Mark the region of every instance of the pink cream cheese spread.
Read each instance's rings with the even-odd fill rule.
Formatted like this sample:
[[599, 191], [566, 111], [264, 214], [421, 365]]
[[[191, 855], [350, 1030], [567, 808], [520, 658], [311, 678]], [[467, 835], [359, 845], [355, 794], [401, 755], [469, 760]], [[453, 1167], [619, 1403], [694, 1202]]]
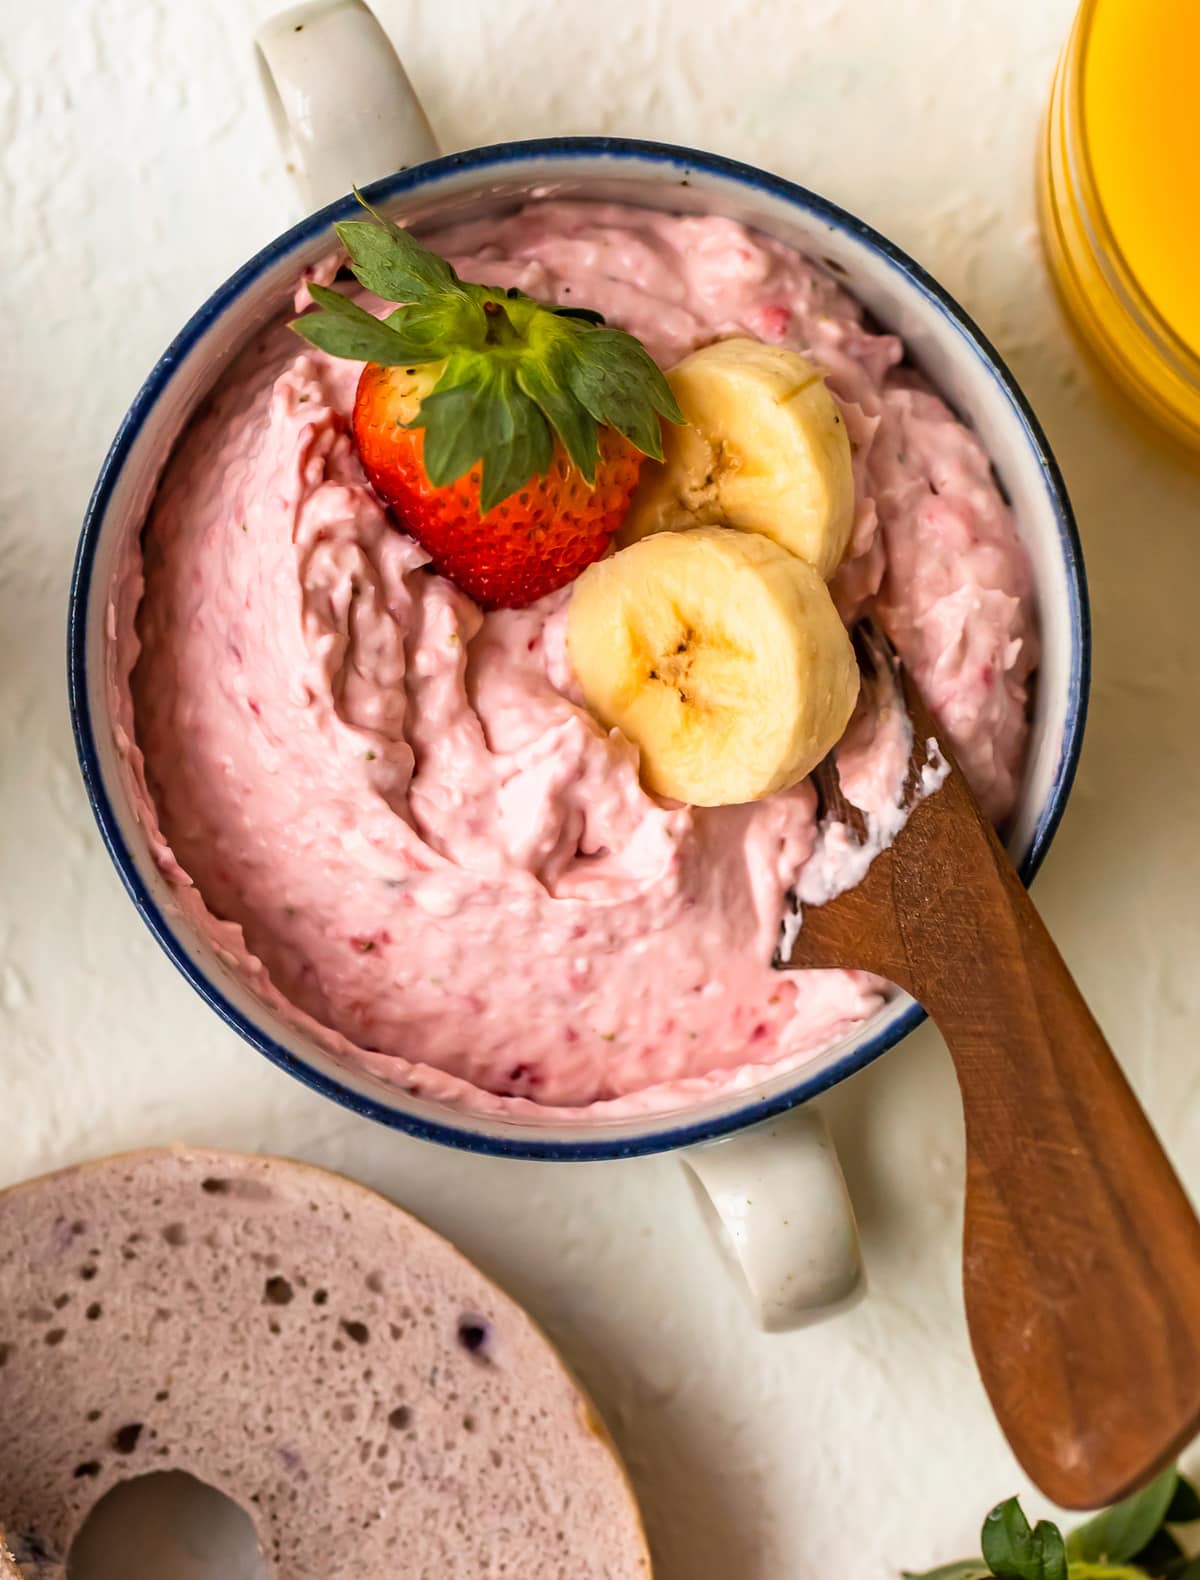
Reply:
[[[564, 648], [566, 589], [527, 610], [486, 613], [425, 566], [425, 553], [388, 518], [365, 481], [348, 432], [358, 367], [312, 351], [280, 324], [247, 346], [184, 436], [164, 475], [141, 546], [133, 545], [114, 595], [113, 709], [140, 816], [184, 915], [267, 1004], [336, 1055], [430, 1097], [529, 1117], [554, 1109], [605, 1117], [693, 1103], [800, 1063], [865, 1021], [881, 1004], [885, 985], [858, 972], [779, 973], [770, 966], [793, 889], [815, 898], [838, 888], [837, 843], [820, 837], [808, 784], [755, 804], [702, 810], [658, 802], [640, 788], [635, 750], [585, 711]], [[612, 205], [542, 201], [501, 219], [466, 223], [431, 238], [464, 277], [599, 311], [640, 338], [664, 367], [721, 335], [743, 334], [801, 349], [826, 369], [852, 439], [858, 502], [852, 549], [833, 586], [846, 619], [870, 606], [888, 629], [991, 815], [1001, 820], [1014, 805], [1026, 737], [1026, 688], [1036, 657], [1029, 565], [980, 443], [902, 361], [901, 341], [865, 326], [861, 308], [826, 274], [790, 250], [723, 218], [674, 216]], [[856, 719], [840, 760], [844, 783], [887, 824], [908, 757], [904, 721], [885, 713]]]

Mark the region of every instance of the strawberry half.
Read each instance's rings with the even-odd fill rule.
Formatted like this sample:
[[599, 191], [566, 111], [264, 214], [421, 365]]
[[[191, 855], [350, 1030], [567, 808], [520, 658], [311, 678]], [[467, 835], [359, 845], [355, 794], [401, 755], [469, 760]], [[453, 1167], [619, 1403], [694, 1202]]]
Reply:
[[684, 421], [664, 377], [639, 341], [586, 310], [542, 305], [520, 292], [463, 283], [446, 261], [420, 247], [404, 230], [377, 214], [359, 197], [372, 218], [335, 226], [359, 282], [382, 300], [404, 304], [381, 320], [333, 289], [309, 287], [320, 310], [295, 321], [292, 328], [324, 352], [367, 362], [359, 382], [352, 422], [366, 473], [402, 527], [426, 547], [435, 566], [485, 608], [521, 607], [570, 582], [606, 551], [630, 504], [643, 454], [662, 460], [661, 420]]

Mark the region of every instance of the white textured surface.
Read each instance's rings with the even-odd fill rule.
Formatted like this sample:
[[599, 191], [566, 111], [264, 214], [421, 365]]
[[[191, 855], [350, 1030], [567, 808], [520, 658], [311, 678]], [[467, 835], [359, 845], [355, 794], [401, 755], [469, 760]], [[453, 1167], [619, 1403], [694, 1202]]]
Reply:
[[[829, 1104], [862, 1220], [874, 1296], [831, 1326], [781, 1338], [754, 1333], [671, 1159], [571, 1169], [454, 1157], [349, 1118], [266, 1066], [204, 1010], [142, 929], [98, 843], [74, 765], [64, 702], [63, 611], [70, 558], [86, 493], [117, 422], [160, 347], [213, 285], [295, 214], [257, 96], [248, 34], [271, 0], [0, 0], [0, 213], [3, 217], [0, 426], [0, 1182], [108, 1150], [176, 1138], [282, 1151], [340, 1167], [382, 1187], [455, 1238], [546, 1322], [597, 1394], [633, 1466], [664, 1580], [880, 1577], [969, 1550], [987, 1505], [1024, 1484], [992, 1422], [972, 1369], [957, 1291], [961, 1129], [951, 1072], [935, 1036], [926, 1031], [835, 1093]], [[1200, 1189], [1198, 745], [1200, 484], [1141, 438], [1095, 392], [1056, 315], [1035, 241], [1032, 174], [1037, 117], [1073, 0], [552, 0], [378, 0], [445, 146], [554, 132], [619, 131], [708, 146], [776, 168], [838, 198], [908, 247], [957, 294], [1010, 359], [1046, 423], [1072, 487], [1089, 561], [1098, 632], [1093, 716], [1079, 785], [1037, 897], [1193, 1190]]]

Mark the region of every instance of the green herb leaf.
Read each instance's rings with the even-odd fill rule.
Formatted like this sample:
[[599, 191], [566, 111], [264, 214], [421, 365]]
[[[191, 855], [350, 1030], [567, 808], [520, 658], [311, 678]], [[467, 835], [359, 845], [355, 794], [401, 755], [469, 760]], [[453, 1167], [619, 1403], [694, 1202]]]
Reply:
[[994, 1508], [985, 1521], [981, 1535], [983, 1556], [994, 1574], [1008, 1580], [1067, 1580], [1067, 1556], [1063, 1539], [1057, 1527], [1047, 1521], [1040, 1521], [1032, 1531], [1017, 1498], [1013, 1497]]
[[923, 1572], [902, 1571], [902, 1580], [990, 1580], [992, 1572], [986, 1563], [981, 1559], [969, 1559], [951, 1563]]
[[1071, 1560], [1117, 1564], [1128, 1563], [1148, 1543], [1162, 1525], [1179, 1483], [1178, 1471], [1172, 1467], [1135, 1494], [1110, 1508], [1099, 1513], [1071, 1532], [1067, 1544], [1067, 1554]]
[[1165, 1524], [1189, 1524], [1200, 1519], [1200, 1495], [1193, 1484], [1185, 1476], [1180, 1475], [1165, 1517]]
[[292, 322], [291, 328], [317, 348], [335, 356], [389, 365], [428, 360], [428, 355], [418, 352], [414, 355], [397, 331], [336, 291], [314, 284], [309, 287], [310, 294], [323, 311], [307, 314]]

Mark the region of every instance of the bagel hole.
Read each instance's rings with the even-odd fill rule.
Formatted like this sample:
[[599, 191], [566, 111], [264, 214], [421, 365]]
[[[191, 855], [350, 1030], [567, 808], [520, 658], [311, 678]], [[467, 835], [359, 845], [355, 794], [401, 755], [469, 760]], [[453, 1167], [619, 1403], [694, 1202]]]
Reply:
[[70, 1550], [66, 1580], [219, 1580], [267, 1580], [250, 1515], [232, 1499], [183, 1471], [162, 1471], [133, 1478], [116, 1485], [91, 1509]]

